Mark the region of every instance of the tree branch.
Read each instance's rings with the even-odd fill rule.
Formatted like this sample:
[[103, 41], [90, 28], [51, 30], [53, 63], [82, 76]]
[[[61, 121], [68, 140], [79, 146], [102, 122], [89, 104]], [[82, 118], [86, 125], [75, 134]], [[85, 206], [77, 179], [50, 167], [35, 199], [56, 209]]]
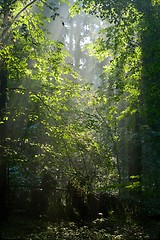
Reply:
[[11, 23], [9, 24], [8, 25], [4, 30], [2, 36], [2, 41], [5, 41], [3, 40], [7, 37], [7, 33], [9, 29], [10, 29], [12, 25], [21, 13], [24, 11], [35, 2], [38, 0], [32, 0], [32, 1], [24, 6], [16, 15], [13, 19]]

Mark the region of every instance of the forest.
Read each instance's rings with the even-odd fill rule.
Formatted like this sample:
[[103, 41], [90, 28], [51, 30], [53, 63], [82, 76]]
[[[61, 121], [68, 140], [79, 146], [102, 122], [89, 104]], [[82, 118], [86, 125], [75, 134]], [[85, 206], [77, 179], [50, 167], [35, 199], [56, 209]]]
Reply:
[[0, 0], [0, 240], [9, 239], [35, 240], [40, 239], [74, 240], [155, 239], [160, 239], [160, 79], [160, 13], [160, 0], [9, 0]]

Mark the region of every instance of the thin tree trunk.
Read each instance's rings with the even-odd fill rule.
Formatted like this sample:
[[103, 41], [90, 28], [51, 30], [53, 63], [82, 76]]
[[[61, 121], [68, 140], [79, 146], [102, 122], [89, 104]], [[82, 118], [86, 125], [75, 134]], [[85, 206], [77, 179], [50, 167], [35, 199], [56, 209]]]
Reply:
[[7, 162], [5, 156], [5, 134], [6, 130], [4, 116], [5, 118], [5, 111], [6, 103], [7, 95], [6, 97], [7, 85], [7, 75], [4, 64], [1, 65], [0, 78], [0, 220], [5, 220], [7, 217], [7, 176], [6, 178], [7, 170]]

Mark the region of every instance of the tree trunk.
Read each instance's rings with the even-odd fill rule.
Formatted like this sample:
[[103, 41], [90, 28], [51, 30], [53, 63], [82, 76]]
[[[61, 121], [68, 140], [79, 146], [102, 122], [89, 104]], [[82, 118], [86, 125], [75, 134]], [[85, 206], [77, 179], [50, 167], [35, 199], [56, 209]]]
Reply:
[[130, 157], [129, 166], [129, 176], [136, 175], [134, 176], [138, 175], [140, 176], [142, 172], [142, 140], [140, 131], [141, 125], [140, 113], [139, 112], [133, 117], [135, 117], [134, 122], [132, 136], [131, 141], [130, 141], [128, 146], [129, 150], [129, 159]]
[[7, 176], [6, 178], [7, 170], [7, 163], [5, 155], [5, 134], [6, 130], [4, 116], [5, 118], [5, 110], [7, 95], [6, 97], [7, 85], [7, 73], [5, 69], [5, 65], [3, 63], [1, 66], [0, 77], [1, 75], [0, 82], [0, 125], [0, 220], [5, 220], [7, 217]]
[[160, 30], [159, 26], [160, 14], [160, 7], [158, 4], [154, 6], [151, 0], [145, 0], [142, 6], [138, 0], [137, 3], [137, 10], [143, 14], [143, 23], [145, 27], [141, 31], [141, 39], [142, 59], [142, 63], [143, 71], [142, 69], [141, 90], [141, 119], [143, 119], [143, 123], [141, 123], [141, 128], [139, 132], [142, 136], [142, 141], [141, 145], [142, 149], [142, 179], [144, 187], [146, 191], [145, 201], [152, 199], [152, 203], [154, 206], [149, 206], [153, 209], [157, 204], [160, 212], [160, 206], [159, 208], [158, 203], [160, 200], [160, 160], [160, 100]]

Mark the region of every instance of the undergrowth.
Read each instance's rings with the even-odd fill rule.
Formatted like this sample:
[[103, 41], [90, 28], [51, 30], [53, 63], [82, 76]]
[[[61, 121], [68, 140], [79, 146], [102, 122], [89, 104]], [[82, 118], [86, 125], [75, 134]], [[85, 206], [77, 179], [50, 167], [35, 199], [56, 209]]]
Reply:
[[58, 240], [116, 240], [143, 239], [149, 239], [148, 235], [144, 233], [143, 228], [134, 223], [129, 222], [125, 224], [119, 223], [110, 224], [106, 219], [98, 219], [88, 224], [83, 225], [79, 225], [73, 222], [69, 222], [53, 223], [46, 221], [38, 220], [34, 220], [23, 218], [12, 217], [6, 222], [1, 225], [1, 239], [16, 240]]

